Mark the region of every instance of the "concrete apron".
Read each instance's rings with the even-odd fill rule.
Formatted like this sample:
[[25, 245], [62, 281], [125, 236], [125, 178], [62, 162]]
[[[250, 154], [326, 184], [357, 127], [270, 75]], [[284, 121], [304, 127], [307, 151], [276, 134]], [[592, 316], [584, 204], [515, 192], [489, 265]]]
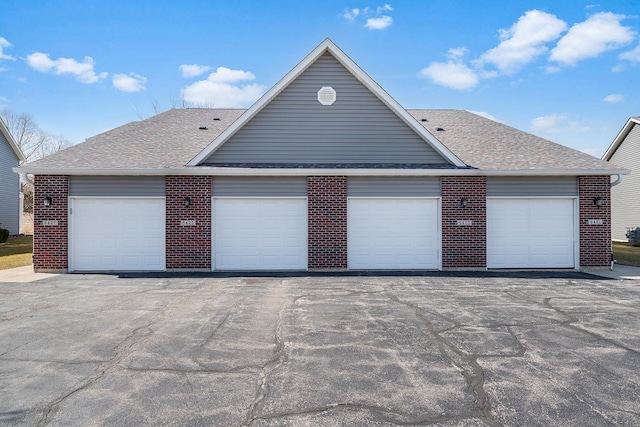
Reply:
[[28, 265], [30, 266], [26, 266], [3, 270], [0, 270], [0, 283], [27, 283], [50, 277], [55, 276], [55, 274], [45, 273], [35, 273], [33, 270], [33, 265]]

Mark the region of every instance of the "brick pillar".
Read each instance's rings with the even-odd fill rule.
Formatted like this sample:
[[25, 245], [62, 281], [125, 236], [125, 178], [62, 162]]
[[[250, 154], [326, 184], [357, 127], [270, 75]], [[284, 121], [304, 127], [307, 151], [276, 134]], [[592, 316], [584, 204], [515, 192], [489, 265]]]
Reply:
[[347, 270], [347, 177], [307, 177], [308, 212], [308, 270]]
[[[611, 226], [610, 176], [583, 176], [578, 178], [579, 190], [580, 252], [580, 267], [609, 267], [612, 259]], [[593, 200], [597, 197], [601, 197], [603, 204], [599, 207], [595, 205]]]
[[[34, 228], [33, 251], [33, 261], [34, 271], [68, 271], [68, 190], [69, 176], [35, 175], [34, 180]], [[44, 204], [45, 197], [51, 197], [51, 206], [45, 206]]]
[[[211, 213], [212, 181], [211, 177], [203, 176], [166, 176], [166, 270], [199, 271], [210, 271], [212, 260], [212, 218]], [[190, 197], [190, 206], [185, 206], [185, 197]], [[191, 223], [184, 224], [183, 221], [195, 221], [195, 226]]]
[[[486, 177], [462, 177], [452, 176], [441, 178], [442, 216], [442, 263], [443, 269], [481, 269], [486, 268]], [[466, 207], [461, 206], [461, 198], [467, 198]]]

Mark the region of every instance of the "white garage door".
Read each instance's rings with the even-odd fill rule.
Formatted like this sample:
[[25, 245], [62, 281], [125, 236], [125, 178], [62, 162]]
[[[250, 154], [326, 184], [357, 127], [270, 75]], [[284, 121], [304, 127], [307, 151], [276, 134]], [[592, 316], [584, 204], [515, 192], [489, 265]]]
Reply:
[[487, 267], [492, 268], [573, 268], [575, 264], [575, 244], [574, 199], [506, 199], [487, 199]]
[[348, 203], [348, 265], [350, 269], [440, 269], [440, 245], [438, 203], [437, 199], [411, 198], [349, 198]]
[[165, 271], [165, 202], [163, 198], [128, 199], [124, 198], [71, 198], [70, 231], [70, 270], [76, 271]]
[[264, 271], [287, 270], [307, 270], [307, 203], [305, 198], [215, 198], [213, 223], [214, 231], [214, 270], [260, 270]]

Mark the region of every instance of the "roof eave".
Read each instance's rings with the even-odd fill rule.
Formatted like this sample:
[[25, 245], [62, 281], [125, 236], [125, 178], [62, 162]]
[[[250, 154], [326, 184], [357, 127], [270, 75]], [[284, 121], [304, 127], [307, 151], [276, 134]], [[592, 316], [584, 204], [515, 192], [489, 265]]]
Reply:
[[235, 168], [202, 166], [196, 167], [172, 168], [122, 169], [33, 168], [21, 166], [12, 169], [16, 173], [22, 174], [45, 175], [94, 176], [170, 176], [174, 175], [227, 176], [583, 176], [626, 175], [632, 171], [624, 169], [538, 169], [516, 170], [489, 170], [462, 168], [450, 169], [389, 169], [355, 168], [351, 169], [337, 168]]
[[640, 120], [632, 116], [623, 127], [611, 144], [602, 157], [602, 161], [603, 160], [609, 161], [615, 152], [626, 137], [636, 124], [640, 124]]

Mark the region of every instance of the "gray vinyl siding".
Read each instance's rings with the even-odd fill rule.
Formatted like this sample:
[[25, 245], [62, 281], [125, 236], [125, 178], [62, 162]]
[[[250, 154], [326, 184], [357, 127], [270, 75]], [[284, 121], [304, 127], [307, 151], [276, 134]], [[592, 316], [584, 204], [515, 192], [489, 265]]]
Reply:
[[303, 177], [287, 177], [283, 178], [277, 177], [262, 177], [258, 178], [250, 177], [245, 178], [239, 177], [214, 177], [212, 187], [213, 197], [306, 197], [307, 193], [307, 180]]
[[18, 234], [20, 231], [20, 182], [19, 175], [13, 172], [12, 168], [19, 166], [19, 159], [6, 139], [2, 132], [0, 132], [0, 227], [7, 229], [12, 234]]
[[109, 177], [87, 176], [71, 176], [69, 183], [69, 192], [70, 196], [86, 197], [165, 197], [165, 177]]
[[348, 183], [348, 197], [438, 197], [441, 193], [440, 179], [436, 177], [434, 178], [349, 178]]
[[487, 197], [573, 197], [578, 196], [578, 185], [576, 177], [487, 177]]
[[[449, 164], [437, 152], [360, 82], [331, 55], [327, 53], [322, 56], [277, 96], [268, 105], [207, 159], [204, 163], [225, 164], [249, 163], [256, 164]], [[330, 86], [337, 91], [337, 100], [332, 106], [323, 106], [317, 100], [317, 92], [323, 86]]]
[[622, 181], [611, 189], [612, 199], [612, 238], [615, 240], [627, 240], [625, 235], [627, 227], [640, 227], [640, 125], [635, 124], [612, 156], [610, 161], [617, 166], [631, 170], [631, 174], [622, 176]]

